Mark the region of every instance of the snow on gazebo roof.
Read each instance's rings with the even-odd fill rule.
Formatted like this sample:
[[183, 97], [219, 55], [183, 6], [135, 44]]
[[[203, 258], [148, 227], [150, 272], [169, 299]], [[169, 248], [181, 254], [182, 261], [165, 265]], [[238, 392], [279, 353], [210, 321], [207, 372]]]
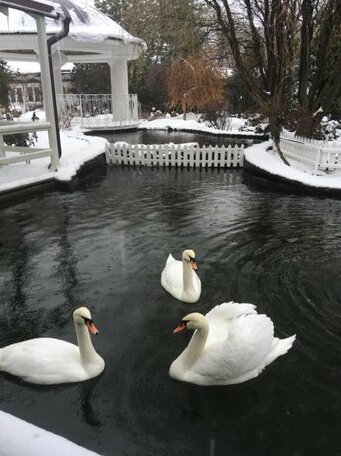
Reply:
[[[60, 20], [49, 18], [45, 18], [47, 35], [54, 35], [62, 29], [62, 19], [68, 14], [71, 18], [70, 28], [68, 36], [58, 43], [59, 49], [67, 56], [69, 62], [80, 62], [103, 61], [103, 53], [107, 56], [117, 56], [131, 60], [137, 58], [146, 48], [144, 41], [131, 35], [118, 24], [101, 12], [88, 4], [78, 0], [56, 0], [50, 1], [44, 0], [45, 3], [52, 5], [61, 16]], [[0, 9], [0, 57], [6, 60], [36, 60], [36, 20], [28, 14], [16, 9], [8, 9], [8, 15], [2, 14]]]

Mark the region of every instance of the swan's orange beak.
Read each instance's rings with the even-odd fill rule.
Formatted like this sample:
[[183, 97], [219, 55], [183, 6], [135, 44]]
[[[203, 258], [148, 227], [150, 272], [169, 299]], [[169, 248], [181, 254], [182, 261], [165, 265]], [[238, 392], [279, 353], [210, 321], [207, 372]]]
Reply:
[[87, 320], [86, 325], [90, 333], [94, 335], [98, 335], [99, 332], [98, 331], [96, 327], [92, 322], [88, 321]]
[[190, 260], [190, 261], [192, 269], [195, 270], [199, 269], [198, 268], [198, 266], [195, 260], [193, 259]]
[[177, 333], [187, 329], [186, 323], [185, 322], [181, 322], [173, 331], [173, 333]]

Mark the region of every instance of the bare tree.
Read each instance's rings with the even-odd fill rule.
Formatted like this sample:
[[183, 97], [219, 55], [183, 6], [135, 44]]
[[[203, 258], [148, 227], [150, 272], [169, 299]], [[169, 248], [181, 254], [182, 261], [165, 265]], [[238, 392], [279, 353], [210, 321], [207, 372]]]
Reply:
[[298, 97], [299, 103], [296, 133], [301, 136], [312, 137], [324, 114], [328, 113], [336, 98], [341, 96], [341, 0], [302, 0], [302, 20], [300, 50], [299, 77]]
[[291, 86], [293, 70], [298, 53], [299, 31], [300, 0], [203, 0], [207, 5], [214, 10], [220, 30], [228, 41], [236, 67], [247, 89], [265, 115], [269, 118], [270, 131], [275, 144], [284, 163], [289, 164], [281, 152], [279, 145], [279, 138], [288, 97]]

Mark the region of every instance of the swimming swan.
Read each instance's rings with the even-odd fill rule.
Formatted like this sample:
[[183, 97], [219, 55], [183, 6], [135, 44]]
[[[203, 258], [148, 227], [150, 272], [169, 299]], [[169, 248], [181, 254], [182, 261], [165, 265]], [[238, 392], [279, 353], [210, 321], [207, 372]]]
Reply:
[[11, 374], [21, 378], [26, 381], [37, 384], [55, 384], [84, 381], [99, 375], [104, 369], [105, 364], [103, 359], [99, 356], [93, 347], [89, 333], [98, 334], [97, 329], [92, 321], [90, 311], [84, 307], [76, 309], [73, 313], [74, 323], [78, 342], [78, 346], [68, 342], [59, 339], [49, 338], [36, 338], [17, 343], [12, 344], [0, 349], [0, 370]]
[[199, 313], [192, 313], [184, 317], [180, 324], [175, 328], [174, 333], [187, 329], [194, 329], [195, 331], [187, 347], [175, 361], [171, 364], [169, 373], [172, 378], [200, 385], [224, 385], [241, 383], [258, 376], [264, 368], [278, 357], [286, 353], [291, 347], [295, 339], [296, 335], [283, 339], [274, 338], [274, 327], [270, 318], [265, 315], [258, 315], [253, 304], [241, 304], [230, 302], [216, 306], [204, 316]]
[[169, 292], [175, 298], [184, 302], [191, 303], [198, 301], [201, 293], [201, 281], [195, 272], [198, 268], [195, 258], [195, 252], [190, 249], [183, 251], [182, 257], [182, 261], [176, 260], [170, 253], [161, 275], [161, 283], [165, 290]]

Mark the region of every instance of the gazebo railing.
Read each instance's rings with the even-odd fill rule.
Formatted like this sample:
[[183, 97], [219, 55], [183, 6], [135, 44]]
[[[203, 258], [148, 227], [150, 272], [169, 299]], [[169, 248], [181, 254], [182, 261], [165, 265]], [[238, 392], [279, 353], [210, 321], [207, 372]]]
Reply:
[[50, 156], [51, 163], [50, 170], [55, 171], [58, 169], [59, 163], [57, 152], [51, 147], [40, 148], [27, 146], [25, 147], [5, 144], [4, 136], [9, 135], [13, 135], [39, 131], [45, 131], [49, 132], [51, 129], [51, 123], [46, 121], [30, 122], [19, 122], [8, 121], [4, 122], [0, 122], [0, 167], [11, 164], [20, 162], [24, 162], [28, 163], [32, 160]]
[[129, 124], [138, 120], [138, 103], [136, 94], [122, 95], [100, 94], [67, 94], [63, 95], [57, 95], [57, 99], [59, 118], [59, 123], [62, 129], [77, 125], [84, 129], [91, 128], [102, 128], [114, 126], [124, 126]]

